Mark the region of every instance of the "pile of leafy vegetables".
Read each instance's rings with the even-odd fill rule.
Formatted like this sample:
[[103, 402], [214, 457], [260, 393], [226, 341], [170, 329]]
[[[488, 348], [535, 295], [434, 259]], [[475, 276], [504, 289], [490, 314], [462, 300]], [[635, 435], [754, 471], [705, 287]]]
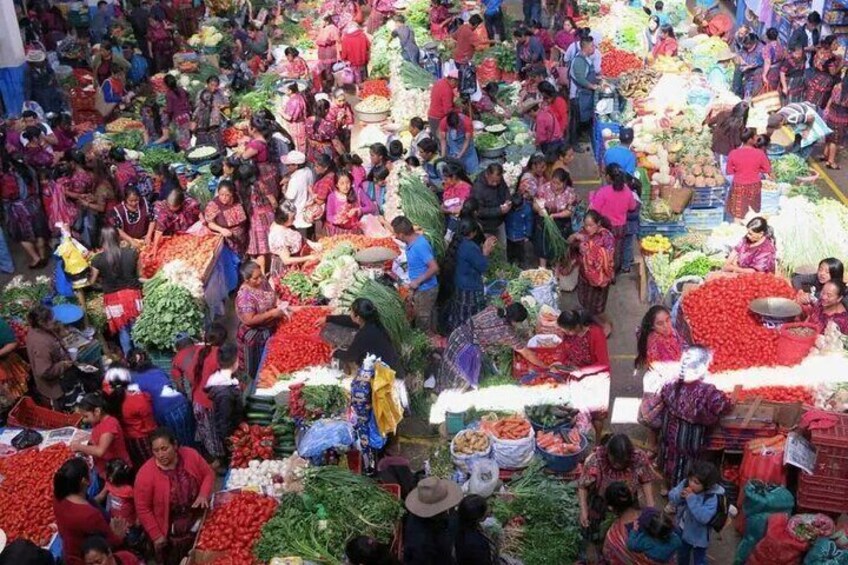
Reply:
[[486, 132], [475, 136], [475, 143], [476, 147], [482, 150], [487, 150], [504, 148], [507, 144], [501, 136]]
[[336, 385], [308, 385], [303, 388], [302, 393], [307, 411], [312, 414], [320, 414], [323, 416], [331, 416], [339, 414], [344, 411], [348, 404], [347, 396], [344, 390], [340, 387]]
[[174, 336], [181, 332], [186, 332], [192, 337], [201, 337], [204, 316], [201, 303], [190, 295], [188, 290], [166, 280], [161, 271], [143, 286], [144, 308], [141, 315], [133, 326], [132, 335], [134, 341], [142, 346], [158, 350], [169, 350], [172, 346]]
[[773, 172], [776, 182], [794, 183], [798, 177], [802, 177], [810, 174], [809, 168], [805, 159], [795, 154], [790, 153], [777, 158], [772, 165]]
[[537, 460], [523, 472], [521, 477], [510, 484], [508, 491], [511, 496], [496, 499], [493, 508], [493, 515], [505, 527], [516, 517], [521, 517], [523, 522], [519, 536], [519, 556], [526, 565], [547, 565], [553, 563], [574, 563], [578, 557], [581, 541], [576, 490], [574, 485], [558, 481], [545, 474], [543, 462]]
[[395, 525], [404, 512], [401, 503], [372, 480], [336, 466], [312, 467], [306, 471], [303, 494], [285, 494], [274, 517], [264, 525], [260, 539], [254, 547], [254, 553], [258, 560], [266, 563], [275, 557], [289, 555], [298, 556], [306, 560], [334, 565], [340, 565], [344, 559], [344, 548], [347, 541], [358, 534], [376, 538], [380, 542], [387, 543], [391, 540]]
[[41, 302], [41, 300], [50, 295], [52, 290], [49, 279], [45, 280], [40, 277], [35, 282], [22, 280], [22, 278], [15, 277], [0, 293], [0, 316], [7, 319], [19, 318], [26, 319], [27, 314], [31, 308]]
[[163, 164], [166, 165], [177, 164], [186, 162], [184, 158], [181, 154], [166, 148], [150, 148], [145, 150], [139, 160], [141, 167], [149, 172], [155, 172], [158, 167]]
[[441, 211], [439, 202], [437, 198], [418, 176], [410, 174], [401, 176], [399, 183], [399, 191], [403, 212], [413, 224], [422, 228], [437, 257], [443, 257], [445, 252], [444, 229], [444, 216]]

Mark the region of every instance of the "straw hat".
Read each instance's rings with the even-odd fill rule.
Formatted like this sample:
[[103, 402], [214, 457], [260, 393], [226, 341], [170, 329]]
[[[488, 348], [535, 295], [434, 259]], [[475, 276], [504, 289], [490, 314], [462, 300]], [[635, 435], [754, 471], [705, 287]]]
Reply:
[[304, 164], [306, 160], [305, 154], [299, 151], [293, 150], [295, 151], [291, 151], [281, 158], [281, 163], [288, 165], [297, 165]]
[[449, 480], [429, 477], [420, 481], [415, 489], [406, 497], [405, 504], [409, 512], [416, 516], [423, 518], [429, 518], [442, 513], [458, 505], [463, 497], [461, 489], [457, 484]]

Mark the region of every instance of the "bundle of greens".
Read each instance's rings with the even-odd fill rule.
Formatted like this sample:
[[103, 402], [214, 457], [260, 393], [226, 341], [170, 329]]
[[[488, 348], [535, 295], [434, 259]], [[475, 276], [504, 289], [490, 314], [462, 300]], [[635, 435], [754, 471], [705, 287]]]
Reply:
[[252, 112], [256, 112], [263, 109], [267, 109], [272, 110], [274, 105], [272, 96], [268, 93], [262, 90], [254, 90], [247, 92], [241, 96], [238, 102], [238, 106], [241, 108], [247, 108]]
[[477, 135], [474, 139], [476, 147], [482, 150], [492, 150], [504, 148], [507, 144], [503, 137], [492, 133], [484, 132], [484, 133]]
[[302, 389], [302, 394], [305, 404], [306, 409], [309, 414], [321, 417], [328, 417], [341, 414], [347, 407], [348, 403], [348, 399], [344, 390], [339, 385], [307, 385]]
[[403, 84], [406, 88], [411, 89], [426, 90], [430, 88], [434, 81], [433, 75], [417, 65], [411, 63], [407, 61], [402, 61], [400, 68], [400, 73]]
[[546, 214], [543, 217], [543, 231], [546, 243], [550, 251], [551, 255], [550, 259], [554, 261], [559, 261], [563, 259], [568, 252], [569, 246], [553, 218]]
[[136, 129], [129, 129], [122, 132], [108, 133], [107, 136], [115, 147], [134, 150], [139, 150], [144, 144], [144, 138], [142, 132]]
[[212, 193], [209, 188], [209, 183], [212, 178], [211, 173], [203, 173], [195, 178], [188, 184], [186, 192], [190, 196], [197, 201], [201, 208], [203, 210], [212, 198]]
[[427, 368], [432, 350], [432, 345], [427, 334], [420, 330], [411, 330], [404, 339], [401, 347], [400, 354], [404, 367], [409, 375], [419, 376], [423, 376]]
[[484, 352], [486, 362], [483, 367], [483, 373], [479, 383], [480, 388], [485, 388], [503, 385], [514, 385], [516, 382], [512, 375], [513, 352], [513, 348], [506, 346], [492, 346], [486, 348]]
[[810, 170], [805, 159], [793, 153], [788, 153], [774, 160], [772, 164], [772, 170], [775, 180], [778, 182], [794, 183], [798, 177], [806, 176], [810, 174]]
[[155, 172], [160, 165], [182, 164], [187, 162], [183, 155], [166, 148], [157, 147], [145, 149], [140, 158], [139, 163], [142, 168], [149, 172]]
[[318, 296], [318, 287], [314, 285], [307, 275], [299, 271], [291, 271], [281, 278], [281, 282], [287, 286], [293, 294], [297, 295], [300, 299], [311, 299]]
[[493, 515], [505, 527], [516, 517], [522, 517], [523, 526], [517, 542], [519, 556], [526, 565], [548, 565], [554, 563], [574, 563], [578, 558], [581, 542], [576, 491], [572, 483], [564, 483], [545, 474], [543, 462], [536, 460], [524, 471], [519, 479], [512, 482], [508, 490], [510, 496], [497, 498], [493, 506]]
[[266, 563], [279, 556], [297, 556], [310, 561], [340, 565], [344, 559], [344, 547], [348, 540], [357, 535], [367, 535], [385, 543], [390, 542], [397, 522], [403, 514], [403, 508], [400, 502], [371, 479], [335, 466], [313, 467], [306, 471], [303, 494], [285, 494], [276, 513], [263, 527], [261, 536], [254, 547], [254, 555], [261, 561]]
[[364, 282], [356, 293], [356, 298], [365, 298], [370, 300], [374, 305], [379, 313], [380, 321], [396, 348], [402, 348], [404, 341], [410, 330], [410, 325], [406, 315], [406, 310], [403, 301], [395, 288], [388, 286], [377, 281], [369, 279]]
[[444, 216], [441, 211], [439, 201], [435, 195], [417, 175], [401, 175], [399, 182], [399, 194], [404, 215], [414, 224], [422, 228], [436, 255], [439, 259], [444, 256], [445, 249], [444, 232]]
[[164, 272], [160, 270], [153, 278], [146, 282], [143, 289], [144, 299], [144, 309], [132, 328], [132, 336], [135, 343], [155, 350], [167, 350], [172, 347], [174, 336], [181, 332], [186, 332], [193, 338], [201, 337], [204, 316], [201, 302], [192, 297], [188, 290], [165, 279]]
[[32, 307], [38, 304], [52, 292], [49, 277], [38, 277], [35, 282], [24, 280], [22, 275], [18, 275], [9, 282], [0, 294], [0, 316], [7, 319], [19, 318], [26, 319], [27, 314]]

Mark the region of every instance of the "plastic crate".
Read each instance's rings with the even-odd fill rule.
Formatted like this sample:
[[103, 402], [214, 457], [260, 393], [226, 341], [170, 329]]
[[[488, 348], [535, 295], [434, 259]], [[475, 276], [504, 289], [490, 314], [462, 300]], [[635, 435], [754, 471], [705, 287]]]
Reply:
[[830, 477], [826, 478], [816, 475], [810, 476], [802, 472], [799, 476], [797, 507], [805, 511], [816, 511], [838, 513], [848, 512], [848, 479]]
[[715, 207], [724, 206], [726, 199], [728, 190], [726, 186], [718, 186], [709, 188], [694, 188], [693, 195], [688, 207], [691, 209], [713, 208]]
[[169, 374], [171, 370], [174, 353], [169, 351], [150, 351], [149, 354], [150, 359], [153, 365]]
[[67, 414], [39, 406], [31, 397], [22, 397], [8, 414], [7, 424], [11, 427], [31, 428], [47, 430], [69, 427], [79, 427], [82, 422], [82, 416], [78, 414]]
[[695, 209], [687, 208], [683, 213], [683, 220], [687, 229], [694, 230], [710, 230], [716, 228], [723, 222], [725, 214], [724, 206], [720, 207]]
[[675, 222], [661, 223], [641, 221], [640, 222], [638, 235], [640, 239], [650, 235], [662, 234], [667, 236], [680, 235], [687, 232], [687, 226], [682, 222]]
[[823, 430], [813, 430], [811, 434], [811, 441], [816, 446], [825, 446], [842, 447], [848, 455], [848, 414], [838, 414], [834, 413], [838, 418], [836, 425], [831, 428]]

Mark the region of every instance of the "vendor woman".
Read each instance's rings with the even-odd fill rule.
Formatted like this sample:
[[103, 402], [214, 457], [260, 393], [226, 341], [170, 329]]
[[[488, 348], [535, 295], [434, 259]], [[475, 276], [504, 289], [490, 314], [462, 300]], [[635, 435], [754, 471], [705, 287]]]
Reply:
[[822, 290], [823, 285], [831, 280], [844, 281], [844, 264], [838, 259], [830, 257], [822, 260], [819, 264], [816, 274], [808, 275], [803, 275], [797, 274], [792, 277], [792, 284], [794, 288], [798, 289], [797, 302], [802, 305], [811, 303], [814, 296], [819, 296]]
[[153, 241], [153, 248], [157, 249], [162, 236], [184, 234], [200, 218], [200, 209], [197, 201], [185, 195], [181, 189], [175, 188], [169, 193], [166, 202], [158, 202], [155, 208], [155, 229]]
[[344, 363], [353, 363], [359, 367], [367, 355], [373, 355], [380, 359], [385, 364], [395, 371], [396, 378], [403, 378], [404, 374], [400, 356], [380, 320], [380, 316], [373, 302], [365, 298], [357, 298], [351, 305], [350, 315], [328, 316], [326, 322], [338, 325], [357, 328], [353, 341], [346, 349], [336, 349], [333, 353], [333, 357]]
[[818, 327], [819, 333], [823, 333], [829, 322], [834, 322], [839, 330], [843, 334], [848, 335], [848, 311], [843, 303], [846, 293], [846, 288], [845, 283], [840, 280], [833, 279], [823, 284], [818, 301], [813, 304], [807, 322], [814, 324]]
[[504, 308], [488, 307], [474, 316], [452, 332], [448, 341], [439, 371], [439, 390], [464, 387], [468, 385], [476, 386], [479, 381], [482, 352], [480, 348], [490, 346], [509, 346], [535, 366], [543, 366], [542, 362], [527, 346], [527, 340], [519, 336], [516, 330], [516, 326], [527, 319], [527, 310], [520, 304], [514, 303]]
[[249, 261], [242, 266], [241, 273], [244, 281], [239, 290], [235, 302], [236, 312], [240, 322], [237, 337], [240, 347], [242, 366], [250, 379], [256, 376], [263, 349], [278, 321], [286, 315], [286, 310], [278, 306], [276, 294], [271, 288], [257, 263]]
[[731, 252], [722, 268], [722, 272], [739, 274], [760, 272], [765, 273], [775, 273], [776, 249], [772, 230], [765, 219], [761, 217], [755, 217], [747, 223], [747, 234]]
[[557, 323], [563, 334], [563, 343], [559, 346], [560, 354], [560, 363], [568, 367], [609, 366], [609, 358], [605, 334], [603, 328], [594, 321], [591, 316], [581, 310], [572, 310], [560, 312]]

